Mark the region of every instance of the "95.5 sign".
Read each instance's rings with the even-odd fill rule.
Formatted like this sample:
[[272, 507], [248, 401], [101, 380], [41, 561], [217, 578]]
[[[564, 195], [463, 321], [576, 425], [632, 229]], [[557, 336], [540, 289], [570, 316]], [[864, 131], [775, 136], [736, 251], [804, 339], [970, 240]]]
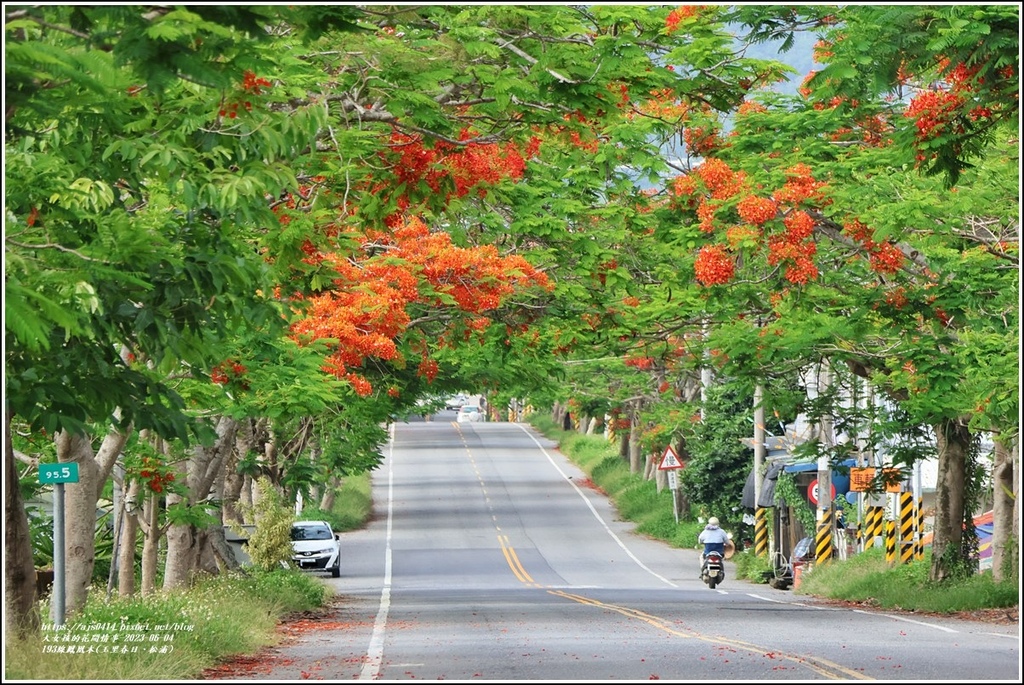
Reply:
[[73, 483], [79, 481], [79, 463], [70, 462], [68, 463], [44, 464], [39, 465], [38, 476], [40, 484]]

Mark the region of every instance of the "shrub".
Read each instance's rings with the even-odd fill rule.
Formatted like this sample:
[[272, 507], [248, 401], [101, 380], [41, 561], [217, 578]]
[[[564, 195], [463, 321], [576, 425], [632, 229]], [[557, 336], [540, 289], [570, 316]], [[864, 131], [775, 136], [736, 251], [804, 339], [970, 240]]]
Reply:
[[266, 571], [276, 568], [288, 567], [292, 556], [291, 527], [294, 517], [290, 509], [283, 505], [281, 498], [267, 478], [260, 478], [256, 483], [258, 496], [253, 506], [253, 514], [256, 526], [247, 544], [249, 556], [255, 566]]

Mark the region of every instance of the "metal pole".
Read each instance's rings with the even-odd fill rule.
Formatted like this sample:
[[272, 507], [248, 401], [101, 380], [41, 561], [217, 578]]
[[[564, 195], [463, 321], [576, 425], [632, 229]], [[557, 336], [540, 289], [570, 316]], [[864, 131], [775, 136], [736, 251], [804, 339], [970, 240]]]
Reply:
[[765, 456], [765, 423], [763, 401], [763, 388], [762, 384], [756, 384], [754, 391], [754, 433], [753, 437], [754, 459], [754, 497], [755, 509], [760, 506], [760, 496], [762, 488], [762, 473]]
[[59, 627], [64, 624], [65, 616], [65, 554], [64, 507], [65, 495], [63, 483], [54, 483], [54, 578], [52, 598], [52, 610], [55, 625]]

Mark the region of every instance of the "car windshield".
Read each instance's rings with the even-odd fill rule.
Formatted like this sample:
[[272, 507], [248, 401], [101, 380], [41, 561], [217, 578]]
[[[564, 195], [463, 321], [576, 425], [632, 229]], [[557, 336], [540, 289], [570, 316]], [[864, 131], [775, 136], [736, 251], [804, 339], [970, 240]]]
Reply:
[[479, 408], [475, 406], [464, 405], [461, 410], [463, 413], [467, 413], [478, 412]]
[[291, 531], [291, 539], [294, 541], [311, 540], [329, 540], [333, 538], [332, 530], [329, 527], [320, 525], [322, 526], [294, 526]]

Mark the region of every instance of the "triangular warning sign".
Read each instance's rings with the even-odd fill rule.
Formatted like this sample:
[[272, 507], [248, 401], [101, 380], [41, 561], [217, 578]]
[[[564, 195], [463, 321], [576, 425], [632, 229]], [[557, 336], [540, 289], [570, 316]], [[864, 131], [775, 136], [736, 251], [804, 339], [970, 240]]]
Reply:
[[659, 470], [670, 470], [682, 468], [683, 466], [674, 450], [671, 446], [667, 446], [662, 459], [658, 467]]

